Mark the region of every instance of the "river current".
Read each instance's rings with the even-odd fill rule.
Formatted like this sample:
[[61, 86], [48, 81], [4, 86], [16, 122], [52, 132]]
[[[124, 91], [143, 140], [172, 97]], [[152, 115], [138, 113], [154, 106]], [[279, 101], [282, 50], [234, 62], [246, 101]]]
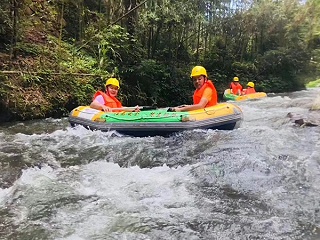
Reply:
[[137, 138], [119, 135], [115, 132], [90, 131], [81, 127], [71, 128], [66, 119], [50, 119], [2, 124], [0, 128], [0, 239], [51, 239], [55, 240], [128, 239], [196, 240], [201, 239], [268, 239], [277, 240], [306, 239], [315, 240], [320, 238], [320, 127], [301, 127], [287, 117], [288, 113], [307, 115], [314, 99], [320, 95], [320, 88], [285, 94], [270, 94], [264, 99], [236, 103], [244, 112], [244, 120], [240, 128], [232, 131], [204, 130], [187, 131], [166, 138], [162, 137]]

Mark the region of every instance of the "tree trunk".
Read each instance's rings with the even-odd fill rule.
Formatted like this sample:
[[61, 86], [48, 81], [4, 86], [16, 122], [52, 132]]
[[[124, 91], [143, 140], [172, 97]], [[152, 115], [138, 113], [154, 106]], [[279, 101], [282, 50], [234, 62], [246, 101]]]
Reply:
[[14, 59], [17, 57], [15, 47], [16, 49], [17, 37], [18, 27], [17, 25], [19, 13], [19, 8], [17, 0], [13, 0], [11, 1], [12, 11], [12, 24], [13, 28], [11, 40], [10, 57], [10, 59]]
[[78, 19], [79, 23], [79, 26], [78, 41], [81, 42], [83, 38], [84, 34], [84, 20], [83, 22], [84, 14], [84, 5], [83, 0], [79, 0], [78, 10], [79, 10], [78, 14], [79, 20]]
[[124, 4], [123, 2], [125, 9], [125, 15], [128, 14], [126, 19], [125, 24], [127, 28], [127, 32], [131, 35], [129, 36], [134, 36], [135, 34], [135, 24], [137, 17], [137, 11], [130, 11], [133, 9], [137, 6], [137, 4], [136, 0], [124, 0]]
[[197, 41], [196, 54], [196, 62], [198, 62], [199, 58], [199, 52], [200, 42], [200, 38], [201, 30], [200, 32], [201, 28], [201, 23], [199, 20], [198, 27]]
[[152, 57], [151, 56], [151, 48], [153, 36], [153, 27], [151, 27], [153, 26], [149, 27], [148, 42], [148, 47], [147, 45], [148, 51], [147, 49], [148, 58]]

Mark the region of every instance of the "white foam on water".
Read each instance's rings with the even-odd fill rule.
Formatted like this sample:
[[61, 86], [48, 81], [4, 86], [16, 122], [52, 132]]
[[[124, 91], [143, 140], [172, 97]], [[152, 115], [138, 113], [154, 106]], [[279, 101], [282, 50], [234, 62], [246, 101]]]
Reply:
[[[68, 127], [47, 133], [27, 134], [13, 132], [12, 135], [0, 134], [5, 139], [2, 156], [10, 156], [22, 154], [21, 161], [30, 162], [34, 159], [38, 167], [31, 167], [22, 171], [22, 175], [8, 189], [0, 189], [0, 207], [10, 211], [5, 221], [14, 223], [16, 234], [27, 234], [26, 228], [47, 230], [51, 239], [68, 239], [72, 240], [93, 239], [168, 239], [176, 237], [182, 239], [197, 239], [231, 238], [243, 233], [248, 237], [262, 236], [260, 238], [277, 239], [290, 238], [309, 230], [304, 230], [300, 223], [308, 225], [318, 216], [316, 211], [319, 207], [319, 128], [296, 128], [286, 116], [287, 112], [305, 113], [308, 109], [310, 97], [303, 98], [301, 104], [294, 95], [268, 98], [235, 104], [240, 106], [244, 113], [244, 121], [242, 127], [233, 131], [199, 130], [178, 134], [176, 138], [148, 138], [112, 137], [115, 132], [91, 131], [79, 126], [75, 128]], [[165, 165], [159, 166], [163, 162], [182, 167], [172, 168]], [[151, 168], [129, 167], [130, 163]], [[6, 230], [8, 237], [11, 230], [9, 225]], [[152, 165], [156, 160], [158, 165]]]
[[1, 189], [0, 187], [0, 207], [4, 208], [6, 203], [7, 203], [8, 199], [8, 197], [9, 199], [11, 195], [12, 197], [12, 192], [14, 191], [13, 189], [15, 188], [11, 187], [9, 188]]
[[53, 181], [57, 178], [56, 173], [50, 166], [44, 166], [40, 168], [36, 167], [32, 168], [25, 169], [27, 170], [22, 170], [22, 174], [20, 178], [17, 182], [20, 185], [32, 185], [32, 187], [35, 187], [42, 186], [44, 181]]
[[[40, 168], [31, 168], [24, 170], [22, 176], [16, 182], [11, 189], [1, 190], [0, 195], [2, 205], [6, 204], [11, 206], [16, 216], [15, 220], [16, 224], [31, 220], [38, 214], [43, 214], [41, 209], [53, 208], [55, 214], [42, 217], [41, 224], [52, 232], [59, 239], [87, 239], [96, 234], [103, 234], [108, 235], [118, 231], [123, 232], [127, 231], [141, 233], [141, 229], [146, 228], [144, 221], [151, 219], [151, 224], [166, 222], [177, 222], [180, 215], [183, 219], [193, 218], [200, 213], [195, 205], [194, 196], [188, 192], [188, 187], [194, 181], [193, 177], [189, 174], [190, 166], [171, 168], [166, 166], [142, 169], [138, 167], [120, 168], [117, 164], [100, 161], [81, 166], [76, 166], [65, 169], [53, 169], [47, 165]], [[47, 204], [66, 201], [58, 199], [72, 199], [65, 204], [59, 204], [55, 207]], [[21, 193], [23, 198], [18, 201], [15, 200]], [[47, 222], [46, 217], [51, 224]]]
[[127, 230], [140, 232], [144, 219], [161, 219], [158, 221], [170, 221], [174, 215], [180, 215], [184, 218], [198, 213], [194, 205], [194, 197], [189, 194], [187, 187], [193, 180], [188, 173], [190, 167], [171, 169], [166, 166], [149, 169], [140, 169], [139, 167], [121, 168], [117, 165], [111, 163], [101, 162], [95, 162], [87, 165], [82, 168], [79, 173], [81, 177], [80, 181], [76, 183], [75, 187], [80, 195], [96, 196], [97, 200], [85, 206], [84, 208], [75, 210], [69, 209], [60, 209], [54, 221], [61, 223], [66, 227], [64, 231], [68, 232], [68, 229], [71, 223], [75, 236], [89, 236], [99, 232], [107, 234], [118, 231], [122, 232]]

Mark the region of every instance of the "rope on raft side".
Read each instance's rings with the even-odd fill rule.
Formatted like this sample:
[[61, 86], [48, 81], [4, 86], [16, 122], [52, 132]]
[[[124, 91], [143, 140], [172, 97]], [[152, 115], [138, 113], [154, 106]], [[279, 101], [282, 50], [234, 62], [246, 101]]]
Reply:
[[158, 119], [163, 119], [176, 117], [179, 118], [180, 116], [180, 120], [178, 121], [182, 121], [182, 118], [186, 116], [184, 115], [178, 115], [175, 113], [176, 114], [172, 114], [167, 116], [161, 116], [147, 117], [143, 116], [136, 118], [132, 118], [128, 119], [115, 116], [118, 114], [105, 114], [104, 116], [118, 120], [127, 121], [134, 121], [141, 120]]

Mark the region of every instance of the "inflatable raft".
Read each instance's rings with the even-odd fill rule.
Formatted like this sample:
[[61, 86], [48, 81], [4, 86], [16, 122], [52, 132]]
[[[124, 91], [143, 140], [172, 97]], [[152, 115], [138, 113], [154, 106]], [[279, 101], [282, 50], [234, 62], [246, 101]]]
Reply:
[[71, 126], [80, 125], [92, 130], [110, 131], [114, 130], [122, 134], [127, 135], [141, 137], [161, 135], [159, 136], [167, 136], [174, 133], [186, 130], [199, 129], [208, 129], [231, 130], [239, 127], [243, 119], [243, 114], [240, 108], [230, 103], [222, 103], [215, 106], [203, 109], [186, 112], [169, 112], [168, 108], [151, 110], [136, 112], [105, 112], [94, 109], [87, 106], [80, 106], [71, 111], [68, 119], [71, 125]]
[[232, 94], [230, 91], [230, 89], [226, 89], [224, 92], [223, 98], [226, 100], [235, 101], [243, 101], [257, 99], [263, 98], [268, 96], [267, 95], [265, 92], [258, 92], [245, 95], [240, 95], [242, 96]]

